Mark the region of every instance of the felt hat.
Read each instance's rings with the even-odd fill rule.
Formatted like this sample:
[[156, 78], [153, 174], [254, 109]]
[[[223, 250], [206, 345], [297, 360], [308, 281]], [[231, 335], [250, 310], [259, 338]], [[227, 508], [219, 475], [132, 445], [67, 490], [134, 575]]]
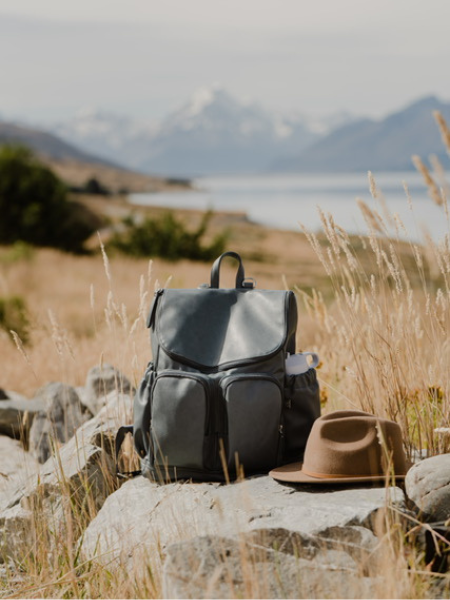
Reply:
[[362, 411], [342, 410], [330, 413], [319, 418], [314, 422], [306, 445], [303, 463], [293, 463], [273, 469], [269, 475], [278, 480], [292, 483], [331, 484], [385, 481], [391, 479], [404, 479], [408, 467], [403, 445], [401, 429], [397, 423]]

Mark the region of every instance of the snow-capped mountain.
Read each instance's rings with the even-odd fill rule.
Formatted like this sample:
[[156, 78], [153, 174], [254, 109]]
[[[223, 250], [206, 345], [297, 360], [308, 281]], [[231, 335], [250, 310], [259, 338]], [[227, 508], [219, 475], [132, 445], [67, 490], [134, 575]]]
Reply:
[[318, 138], [299, 122], [286, 130], [279, 118], [257, 104], [240, 102], [223, 89], [218, 87], [199, 89], [186, 104], [166, 117], [161, 123], [147, 158], [140, 166], [147, 171], [176, 173], [182, 175], [192, 175], [208, 173], [258, 171], [265, 169], [272, 161], [274, 156], [280, 156], [280, 150], [287, 151], [291, 145], [302, 149]]
[[184, 176], [192, 176], [211, 173], [262, 171], [279, 157], [298, 153], [327, 133], [334, 127], [350, 120], [348, 115], [334, 115], [322, 120], [310, 120], [302, 114], [293, 113], [286, 115], [269, 111], [255, 103], [239, 101], [218, 85], [197, 90], [188, 102], [168, 115], [158, 125], [139, 122], [103, 111], [84, 109], [69, 121], [57, 124], [52, 131], [62, 138], [93, 153], [145, 172]]

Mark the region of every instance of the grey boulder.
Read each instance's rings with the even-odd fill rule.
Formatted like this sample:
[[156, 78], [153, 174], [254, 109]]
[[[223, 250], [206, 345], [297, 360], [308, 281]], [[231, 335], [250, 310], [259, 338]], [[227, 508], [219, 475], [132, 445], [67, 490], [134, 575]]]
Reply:
[[43, 404], [40, 399], [30, 400], [16, 393], [2, 390], [3, 393], [0, 399], [0, 435], [5, 435], [14, 438], [20, 438], [27, 442], [29, 430], [36, 413], [43, 409]]
[[109, 364], [105, 363], [91, 368], [87, 376], [84, 393], [82, 394], [84, 403], [94, 415], [98, 413], [100, 409], [108, 403], [108, 395], [112, 392], [123, 394], [132, 394], [133, 390], [131, 383], [118, 369]]
[[436, 521], [444, 521], [450, 518], [450, 454], [442, 454], [424, 460], [413, 465], [407, 474], [405, 481], [405, 487], [407, 495], [414, 503], [418, 509], [426, 519]]
[[38, 465], [33, 474], [32, 469], [20, 469], [21, 478], [6, 478], [5, 488], [0, 491], [0, 528], [6, 534], [0, 537], [0, 556], [8, 556], [19, 560], [32, 546], [37, 537], [48, 535], [49, 551], [55, 551], [55, 545], [66, 543], [67, 535], [66, 528], [68, 507], [74, 512], [72, 522], [82, 530], [101, 507], [108, 495], [117, 488], [114, 457], [114, 439], [118, 426], [129, 421], [132, 410], [132, 401], [130, 397], [113, 392], [109, 397], [109, 401], [96, 417], [86, 422], [76, 431], [75, 435], [42, 465]]
[[68, 441], [74, 434], [76, 430], [89, 416], [82, 405], [78, 395], [73, 387], [62, 383], [49, 383], [37, 392], [36, 398], [42, 405], [42, 409], [35, 416], [30, 430], [29, 443], [30, 452], [34, 455], [40, 463], [44, 463], [60, 445]]
[[19, 441], [6, 436], [0, 436], [0, 493], [14, 481], [18, 481], [21, 477], [23, 478], [37, 471], [38, 465], [37, 461], [29, 452], [25, 451], [22, 445]]

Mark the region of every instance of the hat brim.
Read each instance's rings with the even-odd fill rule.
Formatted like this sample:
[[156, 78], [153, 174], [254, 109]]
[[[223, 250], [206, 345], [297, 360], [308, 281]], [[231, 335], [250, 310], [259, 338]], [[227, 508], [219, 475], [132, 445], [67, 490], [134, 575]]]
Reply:
[[[391, 477], [376, 475], [378, 476], [346, 477], [337, 477], [321, 478], [308, 475], [302, 471], [302, 463], [298, 462], [275, 468], [269, 472], [269, 475], [276, 480], [289, 483], [325, 484], [342, 484], [355, 483], [378, 482], [386, 482], [386, 480], [390, 481]], [[406, 475], [395, 475], [395, 480], [404, 480]]]

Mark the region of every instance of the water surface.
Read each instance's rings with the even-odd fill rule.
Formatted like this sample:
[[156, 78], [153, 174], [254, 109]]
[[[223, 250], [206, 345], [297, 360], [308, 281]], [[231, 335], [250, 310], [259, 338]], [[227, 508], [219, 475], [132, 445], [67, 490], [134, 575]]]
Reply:
[[[385, 214], [382, 202], [371, 197], [367, 173], [355, 174], [313, 174], [230, 176], [205, 177], [194, 180], [195, 190], [146, 194], [132, 194], [129, 201], [135, 204], [163, 206], [170, 208], [227, 210], [245, 212], [252, 221], [278, 228], [298, 230], [300, 221], [309, 229], [318, 230], [321, 226], [318, 207], [333, 214], [335, 221], [349, 232], [365, 234], [368, 230], [355, 199], [361, 198], [373, 209]], [[450, 231], [444, 208], [438, 206], [429, 198], [421, 176], [414, 172], [391, 172], [375, 174], [376, 185], [385, 199], [389, 212], [398, 214], [406, 226], [411, 239], [421, 240], [425, 229], [437, 241]], [[412, 211], [402, 183], [407, 183], [412, 199]], [[407, 236], [392, 224], [390, 230], [391, 235]]]

